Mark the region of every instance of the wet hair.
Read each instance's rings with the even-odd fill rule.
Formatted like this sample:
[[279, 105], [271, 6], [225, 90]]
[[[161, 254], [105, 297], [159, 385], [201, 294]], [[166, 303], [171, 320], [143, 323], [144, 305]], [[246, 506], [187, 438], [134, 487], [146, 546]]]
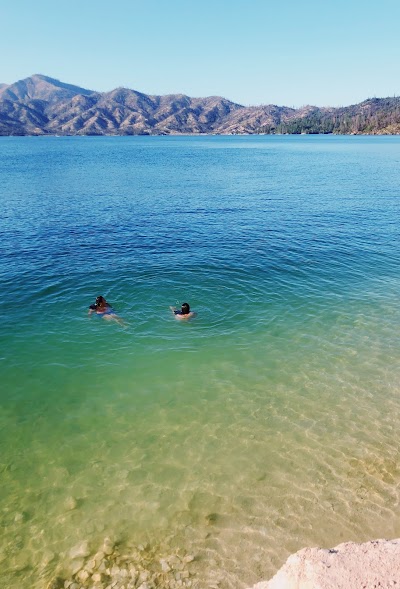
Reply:
[[96, 306], [98, 306], [105, 303], [106, 302], [103, 296], [99, 296], [96, 298], [95, 305]]
[[190, 313], [190, 307], [188, 303], [183, 303], [181, 307], [181, 313], [185, 315]]

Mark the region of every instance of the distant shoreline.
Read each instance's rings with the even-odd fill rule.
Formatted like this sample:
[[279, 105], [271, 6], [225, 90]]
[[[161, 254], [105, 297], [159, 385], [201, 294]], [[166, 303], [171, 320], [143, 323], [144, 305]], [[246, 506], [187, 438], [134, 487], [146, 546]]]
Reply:
[[132, 135], [134, 134], [53, 134], [49, 133], [35, 134], [13, 134], [3, 135], [0, 133], [0, 138], [11, 137], [26, 137], [41, 138], [48, 137], [59, 138], [74, 137], [89, 138], [112, 137], [116, 138], [131, 137], [161, 137], [249, 137], [259, 137], [272, 136], [276, 137], [289, 136], [293, 137], [298, 136], [315, 136], [356, 137], [395, 137], [400, 136], [400, 132], [396, 133], [379, 133], [374, 133], [224, 133], [182, 133], [160, 134], [147, 134], [147, 133]]

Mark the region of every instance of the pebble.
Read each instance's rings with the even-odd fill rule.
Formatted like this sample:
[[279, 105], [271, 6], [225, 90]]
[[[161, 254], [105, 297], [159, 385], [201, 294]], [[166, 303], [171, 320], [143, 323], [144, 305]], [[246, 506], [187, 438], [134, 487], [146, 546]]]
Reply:
[[90, 559], [86, 564], [85, 569], [89, 572], [93, 572], [93, 571], [96, 567], [96, 563], [94, 559]]
[[71, 549], [69, 553], [71, 560], [70, 564], [72, 572], [70, 578], [61, 579], [60, 589], [154, 589], [158, 588], [167, 589], [189, 588], [196, 586], [196, 580], [191, 579], [191, 573], [187, 566], [196, 559], [192, 554], [168, 553], [168, 545], [152, 547], [148, 544], [143, 544], [120, 553], [119, 549], [110, 538], [105, 538], [101, 547], [94, 555], [89, 555], [88, 542], [82, 542]]
[[150, 572], [146, 570], [145, 570], [141, 572], [139, 576], [139, 581], [145, 582], [149, 580], [150, 574]]
[[74, 497], [70, 496], [65, 500], [64, 505], [65, 509], [70, 511], [76, 509], [77, 505], [77, 501]]
[[186, 563], [190, 563], [194, 561], [195, 560], [193, 555], [186, 555], [185, 557], [184, 555], [183, 561]]
[[15, 514], [14, 518], [14, 522], [17, 523], [23, 523], [26, 519], [26, 517], [24, 513], [23, 512], [19, 512]]
[[130, 567], [129, 569], [129, 573], [131, 577], [131, 578], [135, 583], [139, 575], [138, 571], [133, 567]]
[[170, 572], [171, 570], [171, 568], [166, 561], [167, 560], [162, 559], [160, 560], [161, 568], [162, 572]]
[[173, 556], [169, 557], [168, 562], [172, 569], [173, 568], [179, 568], [180, 564], [181, 566], [181, 562], [180, 559], [175, 555], [171, 555]]
[[95, 563], [95, 564], [94, 568], [98, 568], [104, 559], [105, 555], [104, 552], [100, 551], [94, 555], [93, 559]]
[[72, 575], [74, 575], [80, 571], [83, 568], [84, 564], [84, 560], [82, 559], [76, 559], [71, 562], [71, 569]]
[[110, 538], [105, 538], [102, 549], [102, 553], [103, 551], [105, 555], [111, 555], [114, 551], [114, 544], [111, 540]]
[[80, 571], [79, 571], [78, 575], [77, 575], [80, 581], [84, 583], [89, 577], [89, 573], [85, 570], [84, 569]]

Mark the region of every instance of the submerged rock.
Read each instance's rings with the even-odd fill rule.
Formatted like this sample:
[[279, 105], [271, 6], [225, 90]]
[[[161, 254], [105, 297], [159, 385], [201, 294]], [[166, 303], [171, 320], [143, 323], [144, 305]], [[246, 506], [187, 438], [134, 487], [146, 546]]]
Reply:
[[77, 505], [77, 501], [74, 497], [70, 496], [69, 498], [68, 496], [64, 503], [65, 509], [69, 511], [76, 509]]
[[88, 556], [89, 556], [90, 552], [87, 540], [82, 542], [76, 545], [70, 550], [69, 557], [73, 560], [79, 558], [84, 558]]
[[23, 523], [27, 520], [27, 516], [25, 512], [19, 512], [15, 514], [14, 518], [14, 522], [20, 524], [18, 523]]
[[102, 549], [102, 552], [106, 555], [111, 555], [114, 551], [115, 545], [110, 538], [106, 537], [103, 543]]
[[70, 551], [71, 563], [70, 561], [71, 578], [61, 579], [63, 589], [160, 589], [197, 588], [196, 581], [188, 566], [195, 560], [195, 556], [179, 551], [171, 552], [167, 545], [159, 546], [141, 545], [122, 552], [118, 546], [109, 538], [105, 538], [101, 547], [95, 554], [89, 555], [88, 542], [83, 542], [73, 547]]

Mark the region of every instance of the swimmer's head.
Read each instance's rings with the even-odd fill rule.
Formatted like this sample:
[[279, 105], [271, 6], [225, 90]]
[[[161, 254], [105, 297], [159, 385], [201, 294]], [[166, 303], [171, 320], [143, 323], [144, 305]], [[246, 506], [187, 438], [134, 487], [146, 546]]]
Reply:
[[190, 313], [190, 307], [188, 303], [183, 303], [181, 307], [181, 313], [185, 315]]
[[105, 303], [105, 300], [103, 296], [99, 296], [97, 297], [95, 302], [96, 306], [101, 305]]

